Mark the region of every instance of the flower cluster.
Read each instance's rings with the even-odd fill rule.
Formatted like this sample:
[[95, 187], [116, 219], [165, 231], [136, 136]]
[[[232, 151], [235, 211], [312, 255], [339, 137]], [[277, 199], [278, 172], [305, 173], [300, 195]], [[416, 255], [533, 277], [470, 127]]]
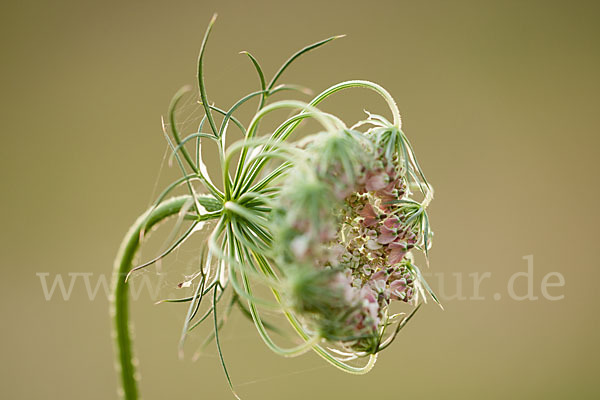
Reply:
[[281, 265], [286, 265], [293, 284], [292, 303], [325, 339], [335, 341], [352, 350], [368, 353], [376, 352], [381, 341], [381, 333], [387, 319], [387, 308], [393, 299], [411, 303], [415, 300], [417, 278], [408, 254], [418, 241], [419, 231], [408, 222], [410, 209], [401, 202], [408, 192], [398, 155], [389, 158], [375, 136], [368, 136], [356, 131], [343, 131], [336, 134], [324, 134], [313, 137], [305, 150], [307, 155], [305, 162], [290, 174], [280, 200], [278, 225], [281, 230], [278, 235], [283, 246]]

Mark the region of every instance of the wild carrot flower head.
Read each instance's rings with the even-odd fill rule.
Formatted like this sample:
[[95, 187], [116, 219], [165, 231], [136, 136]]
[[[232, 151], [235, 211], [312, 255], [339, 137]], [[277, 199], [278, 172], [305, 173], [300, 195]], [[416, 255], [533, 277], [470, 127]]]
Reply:
[[392, 301], [397, 300], [417, 306], [419, 292], [423, 291], [416, 268], [411, 261], [410, 251], [424, 241], [427, 233], [421, 231], [423, 225], [416, 224], [413, 210], [418, 203], [409, 199], [405, 169], [400, 162], [402, 158], [394, 147], [401, 138], [392, 135], [393, 127], [379, 127], [364, 133], [354, 130], [319, 134], [301, 142], [305, 151], [284, 181], [274, 214], [275, 218], [273, 224], [281, 234], [275, 235], [281, 268], [291, 282], [291, 302], [309, 329], [328, 341], [336, 343], [346, 350], [360, 354], [374, 354], [380, 349], [385, 329], [389, 322], [388, 309]]
[[[333, 37], [306, 47], [291, 57], [268, 83], [257, 60], [246, 51], [259, 76], [260, 89], [245, 96], [226, 110], [209, 103], [203, 76], [203, 55], [213, 19], [204, 39], [198, 63], [198, 81], [200, 102], [204, 113], [197, 131], [181, 137], [175, 112], [185, 91], [179, 92], [172, 101], [164, 132], [183, 175], [163, 192], [151, 209], [137, 221], [123, 245], [115, 268], [115, 326], [125, 393], [134, 396], [133, 363], [122, 354], [130, 354], [127, 325], [125, 276], [164, 258], [199, 230], [207, 230], [206, 248], [196, 274], [186, 278], [186, 287], [192, 288], [189, 296], [165, 302], [190, 303], [181, 336], [180, 349], [190, 331], [211, 316], [214, 324], [214, 338], [224, 367], [218, 333], [227, 313], [235, 306], [251, 319], [267, 346], [279, 354], [291, 357], [312, 349], [335, 367], [355, 374], [366, 373], [374, 366], [377, 353], [389, 346], [426, 298], [426, 292], [437, 301], [415, 262], [415, 250], [427, 255], [432, 241], [427, 210], [434, 193], [418, 163], [412, 147], [402, 129], [399, 111], [391, 95], [379, 85], [364, 80], [348, 81], [331, 86], [306, 103], [295, 100], [269, 101], [273, 93], [298, 89], [291, 85], [276, 85], [277, 81], [293, 61], [305, 53], [337, 38]], [[392, 121], [373, 113], [351, 126], [339, 118], [318, 108], [322, 100], [350, 88], [366, 88], [381, 95], [391, 110]], [[130, 265], [144, 231], [170, 215], [178, 215], [177, 233], [187, 221], [191, 225], [159, 256], [131, 270]], [[263, 306], [283, 314], [301, 341], [297, 347], [285, 348], [277, 344], [269, 332], [278, 328], [264, 319]], [[202, 158], [202, 146], [208, 142], [215, 143], [221, 162], [216, 175], [221, 180], [214, 183]], [[320, 132], [291, 143], [290, 137], [301, 122], [310, 117], [322, 125]], [[282, 109], [296, 111], [273, 129], [258, 129], [263, 118]], [[236, 110], [252, 99], [258, 100], [258, 111], [247, 125], [236, 118]], [[229, 145], [224, 138], [232, 125], [244, 135], [241, 141]], [[272, 299], [258, 296], [254, 290], [257, 285], [266, 285], [273, 295]], [[395, 314], [390, 310], [394, 302], [405, 305], [411, 312]], [[168, 199], [168, 195], [179, 187], [185, 187], [188, 195]], [[231, 301], [222, 315], [219, 311], [221, 299], [229, 292]], [[204, 315], [200, 311], [208, 294], [213, 298]], [[361, 367], [352, 360], [367, 360]]]

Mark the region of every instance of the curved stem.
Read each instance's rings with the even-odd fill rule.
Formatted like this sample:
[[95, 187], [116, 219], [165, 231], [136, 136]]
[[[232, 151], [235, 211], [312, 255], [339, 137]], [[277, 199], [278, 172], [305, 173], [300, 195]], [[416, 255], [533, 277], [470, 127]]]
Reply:
[[190, 201], [191, 195], [185, 195], [168, 199], [157, 206], [152, 207], [139, 217], [126, 234], [123, 240], [114, 264], [112, 279], [110, 311], [113, 323], [113, 332], [117, 362], [116, 367], [120, 376], [121, 388], [121, 397], [128, 400], [136, 400], [138, 396], [137, 379], [132, 344], [131, 333], [129, 325], [129, 306], [128, 285], [126, 281], [126, 276], [132, 267], [132, 263], [140, 244], [141, 233], [148, 230], [168, 217], [178, 214], [183, 206]]
[[395, 101], [387, 90], [375, 83], [364, 80], [351, 80], [336, 84], [327, 89], [315, 97], [309, 104], [311, 106], [316, 106], [327, 97], [341, 90], [348, 88], [366, 88], [374, 91], [384, 98], [393, 116], [393, 124], [400, 129], [402, 124], [400, 113]]

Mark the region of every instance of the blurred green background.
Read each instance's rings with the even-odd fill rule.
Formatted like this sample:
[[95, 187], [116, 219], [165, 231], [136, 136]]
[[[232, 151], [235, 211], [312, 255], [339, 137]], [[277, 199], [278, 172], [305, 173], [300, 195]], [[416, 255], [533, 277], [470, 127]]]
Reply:
[[[0, 397], [7, 399], [107, 399], [117, 397], [106, 295], [90, 301], [80, 280], [68, 302], [57, 296], [46, 302], [38, 273], [63, 274], [78, 272], [108, 275], [122, 236], [155, 195], [178, 171], [163, 164], [166, 147], [159, 121], [178, 87], [194, 83], [196, 58], [204, 28], [214, 11], [220, 14], [207, 52], [206, 73], [210, 99], [224, 108], [259, 85], [252, 67], [238, 51], [249, 50], [260, 60], [269, 77], [294, 50], [337, 33], [349, 36], [300, 59], [281, 81], [304, 84], [318, 91], [345, 79], [368, 79], [384, 85], [397, 99], [408, 135], [437, 194], [429, 215], [436, 235], [431, 256], [431, 272], [444, 274], [443, 288], [434, 275], [431, 285], [447, 297], [456, 291], [455, 276], [460, 276], [465, 300], [445, 298], [445, 312], [431, 304], [419, 313], [370, 374], [358, 377], [339, 372], [311, 354], [288, 360], [268, 352], [252, 325], [235, 312], [223, 335], [224, 352], [235, 386], [243, 399], [366, 398], [520, 399], [599, 398], [598, 241], [598, 149], [600, 69], [600, 3], [592, 1], [238, 1], [3, 1], [0, 8], [2, 126], [0, 168], [2, 176], [2, 244]], [[217, 358], [212, 350], [195, 362], [177, 360], [177, 343], [185, 309], [172, 304], [156, 306], [144, 295], [133, 306], [142, 379], [141, 389], [146, 399], [192, 398], [232, 399]], [[386, 112], [371, 94], [356, 90], [323, 106], [352, 120], [361, 118], [363, 101], [372, 112]], [[508, 297], [507, 282], [514, 273], [527, 270], [527, 255], [534, 255], [534, 301], [518, 301]], [[545, 273], [561, 272], [566, 286], [550, 288], [550, 294], [565, 297], [555, 302], [543, 298], [539, 287]], [[480, 300], [474, 300], [471, 273], [492, 273], [481, 285]], [[175, 257], [162, 264], [175, 270], [184, 263]], [[524, 279], [519, 279], [516, 292], [526, 293]]]

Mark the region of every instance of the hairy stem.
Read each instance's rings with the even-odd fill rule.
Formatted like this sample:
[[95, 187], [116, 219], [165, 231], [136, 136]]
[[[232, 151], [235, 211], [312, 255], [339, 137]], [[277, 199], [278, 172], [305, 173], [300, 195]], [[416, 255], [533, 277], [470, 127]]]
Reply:
[[129, 302], [127, 276], [132, 267], [132, 263], [140, 244], [140, 240], [145, 232], [149, 230], [155, 225], [169, 217], [178, 214], [184, 205], [192, 199], [190, 195], [179, 196], [165, 200], [157, 206], [151, 208], [139, 217], [126, 234], [123, 240], [114, 264], [112, 280], [112, 290], [110, 310], [113, 323], [113, 332], [116, 354], [116, 367], [118, 371], [121, 385], [121, 397], [128, 400], [134, 400], [138, 399], [137, 377], [133, 352], [129, 318]]

